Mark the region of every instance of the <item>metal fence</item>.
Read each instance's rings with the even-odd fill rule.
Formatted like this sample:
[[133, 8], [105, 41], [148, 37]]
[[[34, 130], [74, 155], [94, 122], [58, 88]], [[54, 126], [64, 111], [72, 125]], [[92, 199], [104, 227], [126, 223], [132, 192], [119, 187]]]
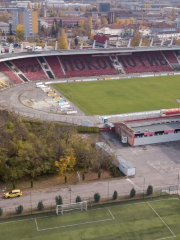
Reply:
[[[159, 199], [168, 197], [171, 194], [175, 194], [177, 198], [177, 194], [179, 193], [179, 189], [178, 185], [173, 185], [175, 186], [161, 187], [163, 188], [154, 187], [153, 190], [154, 188], [153, 194], [149, 195], [147, 195], [146, 190], [147, 190], [144, 186], [144, 191], [143, 189], [138, 191], [136, 189], [136, 195], [133, 197], [131, 197], [129, 192], [126, 191], [122, 192], [117, 192], [118, 196], [116, 200], [113, 200], [113, 192], [111, 193], [104, 194], [100, 194], [100, 200], [97, 204], [96, 202], [95, 204], [94, 195], [87, 197], [80, 196], [82, 201], [87, 201], [88, 207], [93, 207], [100, 204], [100, 205], [109, 203], [110, 204], [116, 204], [124, 202], [126, 203], [124, 204], [128, 204], [135, 200], [138, 200], [145, 201], [148, 199], [159, 198]], [[3, 214], [1, 217], [1, 219], [7, 218], [11, 218], [19, 216], [24, 216], [28, 215], [41, 214], [43, 213], [47, 215], [51, 214], [55, 215], [56, 204], [55, 197], [50, 200], [42, 200], [44, 208], [42, 210], [38, 210], [38, 205], [39, 201], [33, 199], [35, 195], [32, 195], [30, 191], [28, 202], [24, 204], [20, 204], [20, 199], [18, 199], [19, 201], [19, 205], [17, 201], [16, 204], [11, 204], [9, 198], [9, 206], [3, 209]], [[76, 202], [76, 198], [78, 195], [70, 188], [68, 188], [64, 193], [62, 196], [63, 202], [63, 204], [67, 204]], [[20, 215], [16, 213], [16, 208], [20, 205], [24, 206], [23, 207], [23, 211]], [[5, 200], [2, 197], [0, 203]]]

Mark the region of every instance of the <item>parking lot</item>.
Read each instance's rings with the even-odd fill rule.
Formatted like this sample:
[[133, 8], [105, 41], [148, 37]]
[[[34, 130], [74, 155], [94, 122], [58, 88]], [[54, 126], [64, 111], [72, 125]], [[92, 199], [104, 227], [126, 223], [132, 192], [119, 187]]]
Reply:
[[[178, 184], [178, 175], [180, 171], [180, 141], [171, 142], [155, 144], [135, 147], [124, 145], [120, 142], [120, 138], [116, 134], [108, 133], [102, 133], [105, 139], [115, 151], [117, 153], [121, 155], [124, 159], [132, 163], [136, 168], [136, 174], [135, 178], [131, 179], [137, 185], [141, 186], [143, 178], [147, 179], [150, 183], [158, 185], [166, 186], [174, 185]], [[141, 177], [141, 182], [138, 181]]]

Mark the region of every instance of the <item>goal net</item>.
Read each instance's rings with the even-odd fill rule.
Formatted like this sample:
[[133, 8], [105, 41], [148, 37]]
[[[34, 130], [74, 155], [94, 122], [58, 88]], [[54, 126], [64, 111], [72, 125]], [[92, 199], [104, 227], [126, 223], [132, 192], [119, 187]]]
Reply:
[[59, 213], [63, 215], [64, 212], [66, 211], [79, 210], [84, 211], [82, 210], [87, 210], [87, 201], [82, 201], [84, 202], [70, 203], [71, 204], [56, 205], [56, 215], [60, 214]]

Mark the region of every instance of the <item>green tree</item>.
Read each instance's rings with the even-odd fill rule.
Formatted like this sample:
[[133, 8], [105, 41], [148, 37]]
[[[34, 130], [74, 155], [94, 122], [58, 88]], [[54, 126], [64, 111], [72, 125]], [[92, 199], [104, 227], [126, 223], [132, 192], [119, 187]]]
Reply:
[[59, 32], [58, 41], [58, 48], [61, 49], [68, 49], [68, 43], [67, 36], [63, 29], [62, 28]]
[[135, 196], [136, 192], [136, 191], [133, 187], [130, 192], [130, 196], [131, 198]]
[[85, 173], [83, 173], [82, 178], [83, 182], [85, 179]]
[[113, 196], [113, 200], [116, 200], [118, 198], [118, 194], [117, 191], [114, 191]]
[[20, 205], [16, 208], [14, 209], [16, 209], [16, 213], [19, 214], [21, 214], [23, 211], [23, 207], [24, 206]]
[[151, 185], [149, 185], [147, 189], [147, 195], [151, 195], [153, 192], [153, 186]]
[[82, 197], [78, 196], [76, 198], [76, 203], [81, 202], [82, 202], [81, 198]]
[[95, 202], [99, 202], [100, 198], [100, 194], [98, 193], [96, 193], [95, 192], [94, 197]]
[[63, 204], [63, 200], [61, 196], [60, 195], [55, 197], [56, 205], [62, 205]]
[[3, 214], [3, 210], [4, 209], [0, 208], [0, 218]]
[[78, 38], [75, 38], [74, 40], [75, 46], [78, 46], [79, 41]]
[[38, 210], [41, 211], [44, 209], [44, 206], [42, 201], [39, 201], [37, 207]]
[[101, 177], [101, 171], [98, 171], [98, 179], [102, 178]]
[[64, 179], [65, 183], [67, 183], [67, 178], [66, 174]]

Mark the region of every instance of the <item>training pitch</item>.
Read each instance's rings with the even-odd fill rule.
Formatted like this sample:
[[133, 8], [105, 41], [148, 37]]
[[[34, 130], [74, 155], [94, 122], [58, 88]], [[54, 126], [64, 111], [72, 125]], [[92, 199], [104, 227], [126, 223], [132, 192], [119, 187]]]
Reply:
[[92, 115], [99, 115], [116, 114], [143, 111], [157, 110], [169, 108], [175, 108], [180, 106], [176, 99], [180, 98], [180, 76], [168, 76], [145, 78], [137, 78], [125, 79], [102, 81], [80, 82], [67, 83], [53, 84], [53, 87], [57, 89], [58, 91], [81, 109], [85, 114]]
[[56, 216], [55, 214], [50, 216], [36, 217], [27, 218], [22, 220], [10, 221], [4, 220], [0, 222], [0, 239], [3, 240], [11, 239], [16, 240], [25, 240], [29, 239], [38, 240], [79, 240], [83, 239], [90, 240], [144, 240], [176, 239], [180, 239], [180, 199], [173, 199], [159, 200], [144, 202], [124, 204], [114, 206], [110, 205], [108, 207], [93, 209], [87, 211], [71, 212]]

